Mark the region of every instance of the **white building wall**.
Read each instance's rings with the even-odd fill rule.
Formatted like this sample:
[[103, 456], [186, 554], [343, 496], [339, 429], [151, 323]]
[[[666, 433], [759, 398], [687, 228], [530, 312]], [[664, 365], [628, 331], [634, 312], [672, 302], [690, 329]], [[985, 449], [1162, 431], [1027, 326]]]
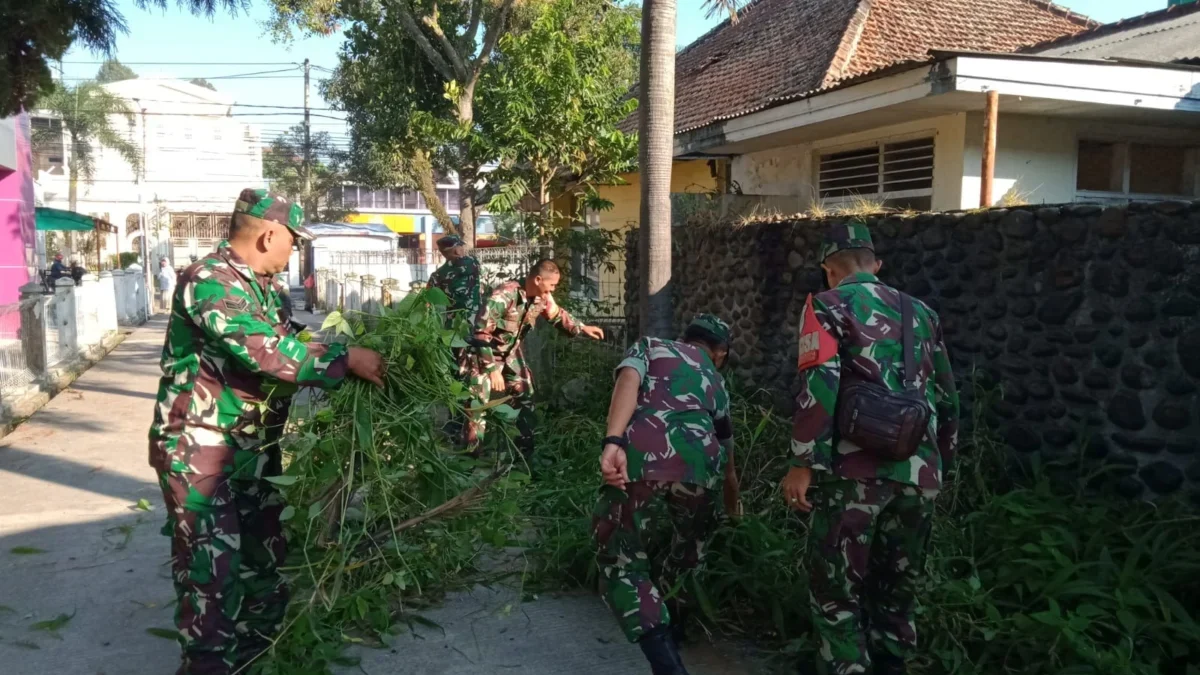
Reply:
[[[1184, 145], [1200, 145], [1200, 130], [1191, 129], [1107, 123], [1076, 118], [999, 114], [997, 130], [997, 149], [993, 193], [993, 205], [1000, 202], [1010, 189], [1022, 201], [1033, 204], [1069, 203], [1076, 200], [1077, 150], [1079, 139], [1098, 139], [1168, 143]], [[980, 183], [983, 136], [983, 115], [971, 112], [967, 116], [965, 146], [962, 156], [961, 198], [953, 208], [971, 209], [979, 207]]]
[[935, 140], [933, 207], [936, 211], [958, 208], [962, 186], [961, 173], [966, 114], [960, 113], [872, 129], [868, 131], [829, 137], [808, 143], [786, 146], [735, 157], [731, 163], [731, 178], [748, 195], [795, 196], [798, 211], [810, 208], [816, 195], [816, 167], [820, 154], [852, 149], [856, 146], [887, 139], [933, 135]]
[[[263, 187], [261, 133], [257, 127], [230, 116], [234, 100], [223, 94], [179, 80], [137, 79], [106, 84], [106, 89], [128, 101], [134, 116], [112, 115], [113, 126], [144, 151], [145, 170], [140, 183], [129, 163], [111, 148], [98, 147], [93, 182], [79, 181], [77, 188], [77, 212], [104, 215], [120, 230], [120, 251], [131, 251], [136, 233], [127, 232], [127, 220], [142, 213], [151, 227], [156, 219], [169, 229], [168, 212], [230, 212], [239, 191], [246, 187]], [[40, 172], [36, 177], [38, 200], [47, 207], [69, 209], [69, 181], [65, 163], [61, 170]], [[169, 231], [151, 232], [151, 262], [155, 262], [155, 239], [169, 237]]]

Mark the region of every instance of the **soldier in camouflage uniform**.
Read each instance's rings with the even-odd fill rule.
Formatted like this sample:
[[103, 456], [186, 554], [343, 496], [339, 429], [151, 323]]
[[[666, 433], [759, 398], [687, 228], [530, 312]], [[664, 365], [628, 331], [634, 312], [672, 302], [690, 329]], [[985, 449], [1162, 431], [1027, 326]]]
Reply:
[[[533, 384], [531, 371], [525, 359], [522, 346], [524, 340], [539, 318], [543, 318], [571, 337], [583, 334], [593, 339], [603, 339], [603, 331], [597, 327], [584, 325], [555, 303], [553, 295], [562, 274], [554, 261], [541, 260], [533, 266], [523, 281], [514, 280], [499, 285], [492, 290], [476, 316], [473, 326], [472, 348], [464, 350], [460, 357], [460, 372], [467, 380], [474, 408], [486, 404], [494, 394], [506, 394], [511, 397], [507, 404], [517, 410], [518, 448], [527, 458], [533, 454], [536, 419], [532, 404]], [[477, 453], [484, 439], [486, 420], [482, 413], [469, 414], [464, 433], [467, 449]]]
[[882, 263], [876, 260], [870, 234], [864, 223], [852, 222], [832, 227], [821, 255], [830, 290], [808, 297], [800, 333], [799, 363], [801, 388], [796, 401], [790, 470], [783, 482], [784, 497], [793, 508], [812, 513], [811, 604], [815, 629], [820, 639], [819, 660], [828, 674], [872, 673], [892, 675], [905, 672], [905, 657], [915, 649], [914, 594], [924, 563], [936, 498], [957, 446], [958, 399], [938, 317], [929, 307], [914, 298], [913, 327], [916, 370], [914, 380], [934, 413], [916, 455], [904, 461], [889, 461], [836, 436], [835, 412], [840, 384], [850, 379], [881, 384], [896, 392], [902, 390], [901, 301], [907, 297], [876, 278]]
[[[683, 574], [698, 567], [704, 556], [706, 542], [715, 522], [714, 492], [723, 481], [726, 510], [737, 513], [738, 485], [733, 463], [730, 400], [718, 368], [727, 361], [730, 327], [718, 317], [706, 314], [695, 317], [680, 342], [645, 336], [634, 344], [618, 367], [601, 458], [601, 471], [606, 483], [594, 513], [594, 535], [598, 550], [597, 560], [605, 581], [605, 598], [629, 640], [640, 645], [656, 675], [687, 675], [677, 651], [689, 598], [680, 583]], [[656, 501], [666, 499], [674, 529], [670, 554], [656, 580], [641, 537], [649, 524], [649, 509]]]
[[277, 567], [285, 557], [285, 541], [279, 518], [284, 505], [277, 489], [264, 478], [282, 473], [278, 444], [292, 395], [299, 386], [336, 387], [349, 372], [381, 385], [383, 363], [379, 354], [362, 348], [304, 343], [292, 336], [276, 275], [285, 268], [296, 237], [306, 237], [300, 208], [262, 190], [246, 189], [237, 200], [228, 238], [216, 251], [182, 271], [176, 288], [161, 360], [162, 376], [149, 439], [149, 463], [157, 471], [166, 506], [167, 522], [163, 532], [172, 538], [172, 568], [178, 602], [175, 616], [183, 651], [180, 675], [227, 674], [258, 656], [281, 625], [288, 595]]
[[447, 328], [452, 327], [460, 316], [470, 322], [477, 314], [480, 304], [481, 271], [479, 262], [473, 257], [467, 255], [465, 243], [459, 237], [451, 235], [440, 238], [438, 242], [439, 251], [448, 260], [429, 277], [428, 287], [441, 289], [449, 298], [446, 319]]

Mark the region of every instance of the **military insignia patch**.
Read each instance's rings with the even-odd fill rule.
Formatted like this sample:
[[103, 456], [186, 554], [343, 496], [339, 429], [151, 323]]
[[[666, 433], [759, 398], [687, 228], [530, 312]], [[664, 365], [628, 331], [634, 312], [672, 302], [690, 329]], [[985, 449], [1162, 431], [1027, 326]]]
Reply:
[[235, 296], [230, 296], [225, 299], [225, 306], [231, 309], [243, 312], [248, 311], [250, 307], [250, 303], [248, 299]]
[[798, 367], [801, 371], [826, 362], [837, 353], [837, 341], [821, 324], [817, 318], [813, 306], [813, 297], [810, 293], [807, 299], [799, 337], [799, 346]]

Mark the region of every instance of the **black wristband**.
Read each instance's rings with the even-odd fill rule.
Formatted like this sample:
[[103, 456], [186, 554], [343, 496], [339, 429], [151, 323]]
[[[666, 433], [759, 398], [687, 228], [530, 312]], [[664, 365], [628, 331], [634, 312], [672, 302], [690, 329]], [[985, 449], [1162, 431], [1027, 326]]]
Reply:
[[617, 436], [608, 436], [603, 439], [602, 444], [602, 449], [608, 445], [613, 444], [625, 449], [627, 446], [627, 442], [625, 438]]

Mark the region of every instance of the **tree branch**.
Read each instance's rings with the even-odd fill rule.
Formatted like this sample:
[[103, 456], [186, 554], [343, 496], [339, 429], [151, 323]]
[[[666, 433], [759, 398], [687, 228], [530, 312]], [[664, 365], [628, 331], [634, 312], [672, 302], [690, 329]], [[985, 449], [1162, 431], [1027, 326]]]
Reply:
[[431, 64], [446, 80], [455, 80], [456, 76], [453, 68], [446, 61], [436, 48], [432, 45], [419, 26], [406, 0], [402, 0], [391, 7], [397, 8], [397, 13], [405, 29], [417, 44]]
[[473, 48], [475, 43], [475, 37], [482, 17], [484, 0], [472, 0], [470, 15], [467, 28], [463, 36], [463, 44]]
[[493, 51], [500, 37], [505, 31], [509, 11], [514, 4], [514, 0], [504, 0], [499, 10], [498, 15], [495, 20], [487, 22], [483, 43], [478, 56], [473, 60], [470, 81], [472, 85], [477, 81], [483, 69], [490, 60]]
[[422, 23], [432, 31], [437, 38], [446, 58], [454, 69], [458, 80], [465, 83], [468, 76], [465, 64], [461, 56], [440, 25], [438, 18], [438, 11], [436, 1], [433, 5], [431, 14], [422, 17]]

